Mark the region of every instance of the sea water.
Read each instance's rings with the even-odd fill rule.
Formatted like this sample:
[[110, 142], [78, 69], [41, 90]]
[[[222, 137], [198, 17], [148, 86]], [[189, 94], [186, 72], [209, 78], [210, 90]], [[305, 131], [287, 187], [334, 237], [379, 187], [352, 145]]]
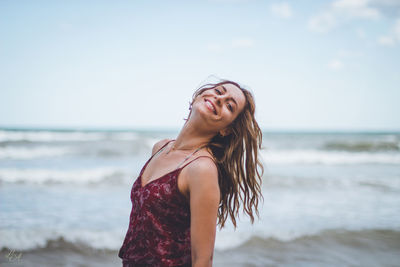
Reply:
[[[236, 230], [229, 221], [226, 227], [217, 231], [213, 266], [396, 266], [400, 261], [400, 133], [280, 132], [264, 132], [261, 155], [264, 166], [262, 189], [263, 199], [259, 206], [260, 216], [252, 225], [249, 218], [241, 214]], [[127, 230], [131, 208], [130, 195], [131, 187], [146, 160], [150, 157], [152, 145], [160, 139], [177, 137], [176, 131], [90, 130], [13, 129], [0, 129], [0, 266], [120, 266], [121, 262], [117, 254]]]

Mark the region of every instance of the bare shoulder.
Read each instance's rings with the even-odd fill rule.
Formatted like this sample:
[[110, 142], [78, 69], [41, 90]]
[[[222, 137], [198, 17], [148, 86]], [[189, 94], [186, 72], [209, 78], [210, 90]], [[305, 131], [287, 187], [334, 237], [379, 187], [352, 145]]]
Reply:
[[152, 155], [153, 155], [163, 146], [169, 141], [173, 139], [164, 139], [162, 140], [161, 140], [155, 143], [152, 149]]
[[217, 167], [215, 163], [211, 158], [210, 156], [202, 156], [190, 163], [188, 166], [188, 170], [193, 174], [203, 174], [218, 175], [218, 171]]
[[217, 167], [215, 163], [211, 158], [207, 157], [200, 157], [194, 161], [186, 167], [186, 175], [189, 177], [188, 182], [189, 188], [196, 188], [194, 189], [206, 188], [209, 190], [210, 188], [219, 189], [218, 182], [218, 171]]

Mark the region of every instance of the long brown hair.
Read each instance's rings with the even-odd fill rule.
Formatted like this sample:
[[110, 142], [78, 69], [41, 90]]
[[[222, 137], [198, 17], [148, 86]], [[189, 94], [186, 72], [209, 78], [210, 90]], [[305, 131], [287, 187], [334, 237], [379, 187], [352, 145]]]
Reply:
[[196, 98], [205, 91], [227, 83], [232, 84], [239, 88], [244, 94], [246, 101], [245, 107], [230, 126], [230, 133], [224, 137], [218, 134], [213, 137], [208, 145], [212, 153], [218, 168], [218, 178], [221, 196], [218, 212], [218, 222], [221, 230], [229, 216], [235, 228], [237, 226], [236, 221], [242, 201], [243, 204], [243, 210], [250, 218], [252, 223], [254, 223], [254, 216], [253, 211], [259, 218], [259, 213], [258, 209], [259, 199], [263, 198], [261, 190], [262, 177], [264, 169], [258, 154], [262, 143], [262, 132], [255, 118], [255, 102], [251, 92], [241, 87], [238, 83], [228, 80], [223, 80], [218, 83], [209, 83], [202, 86], [195, 91], [192, 97], [191, 106]]

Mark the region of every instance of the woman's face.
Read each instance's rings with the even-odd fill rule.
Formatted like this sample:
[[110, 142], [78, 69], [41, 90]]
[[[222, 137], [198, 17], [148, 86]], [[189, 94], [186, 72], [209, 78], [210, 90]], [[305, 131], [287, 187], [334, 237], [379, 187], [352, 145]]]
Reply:
[[241, 89], [234, 85], [229, 83], [225, 83], [214, 88], [206, 90], [199, 95], [195, 100], [193, 104], [193, 108], [203, 116], [213, 129], [211, 130], [219, 131], [223, 131], [233, 122], [243, 109], [245, 105], [245, 98], [244, 94]]

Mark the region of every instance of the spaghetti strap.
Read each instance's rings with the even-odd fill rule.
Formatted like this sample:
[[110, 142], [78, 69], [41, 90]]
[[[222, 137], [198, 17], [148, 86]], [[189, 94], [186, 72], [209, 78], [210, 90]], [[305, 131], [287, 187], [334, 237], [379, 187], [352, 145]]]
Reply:
[[164, 149], [171, 141], [175, 141], [176, 140], [172, 139], [170, 140], [163, 145], [159, 150], [152, 155], [151, 156], [146, 162], [142, 168], [140, 172], [140, 175], [141, 177], [148, 164], [154, 156]]
[[172, 139], [170, 140], [163, 145], [160, 149], [151, 156], [151, 159], [153, 157], [165, 148], [171, 141], [175, 141], [176, 140]]
[[190, 161], [181, 167], [177, 169], [183, 169], [184, 168], [191, 163], [196, 160], [202, 157], [205, 157], [210, 158], [215, 164], [215, 160], [212, 158], [208, 156], [200, 156]]

